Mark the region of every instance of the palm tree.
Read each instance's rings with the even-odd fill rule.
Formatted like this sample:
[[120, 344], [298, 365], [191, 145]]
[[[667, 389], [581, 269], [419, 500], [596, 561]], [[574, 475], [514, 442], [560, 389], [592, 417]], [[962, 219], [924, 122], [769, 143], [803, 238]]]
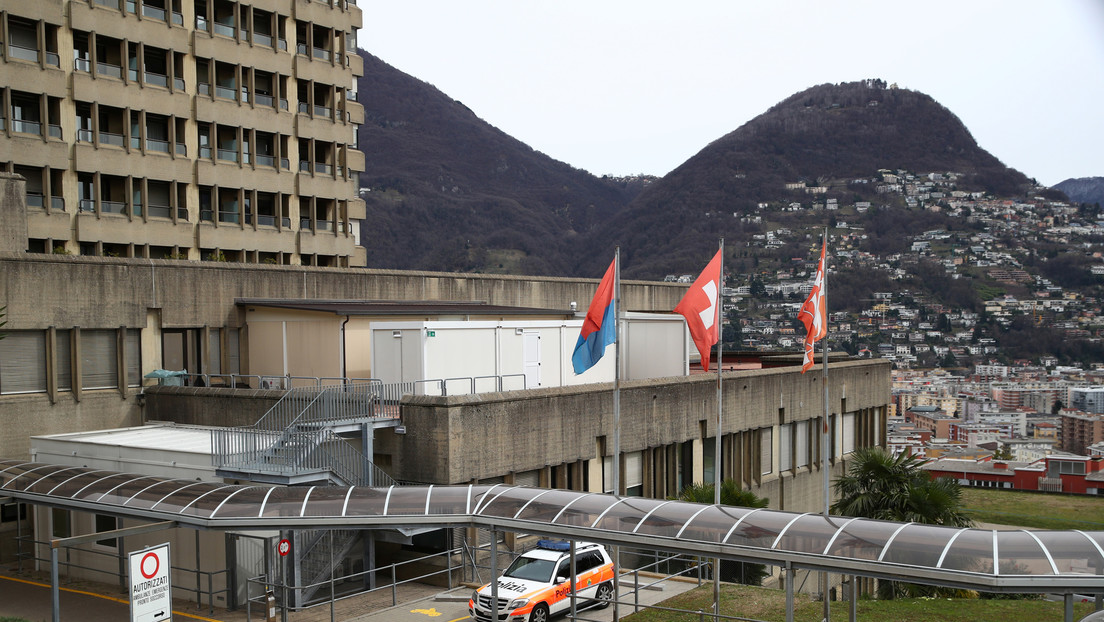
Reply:
[[[767, 575], [766, 565], [722, 560], [720, 567], [720, 578], [724, 581], [759, 586]], [[726, 479], [721, 482], [720, 505], [754, 508], [766, 508], [770, 499], [760, 497], [753, 492], [742, 488], [735, 480]], [[695, 483], [683, 488], [679, 495], [678, 500], [698, 503], [713, 504], [715, 500], [715, 484]]]
[[[831, 506], [832, 513], [884, 520], [964, 527], [971, 527], [974, 523], [961, 509], [961, 491], [957, 480], [949, 478], [933, 478], [930, 473], [921, 469], [924, 461], [911, 454], [901, 454], [894, 457], [879, 447], [868, 447], [857, 450], [846, 474], [835, 481], [835, 489], [839, 500]], [[934, 596], [953, 597], [961, 595], [957, 591], [882, 580], [878, 584], [878, 596], [882, 599], [891, 599], [897, 596]]]
[[835, 485], [838, 500], [830, 509], [837, 514], [895, 521], [966, 527], [973, 526], [973, 522], [961, 509], [961, 492], [957, 481], [949, 478], [933, 478], [930, 473], [921, 469], [924, 461], [911, 454], [903, 454], [893, 457], [880, 447], [870, 447], [857, 450], [846, 474], [836, 480]]

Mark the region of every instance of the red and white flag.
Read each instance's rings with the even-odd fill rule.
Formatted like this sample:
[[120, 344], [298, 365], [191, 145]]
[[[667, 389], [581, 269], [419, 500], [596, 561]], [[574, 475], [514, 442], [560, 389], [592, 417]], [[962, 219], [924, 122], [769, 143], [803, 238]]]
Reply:
[[703, 368], [708, 372], [711, 347], [718, 342], [720, 335], [720, 320], [719, 316], [721, 279], [721, 251], [720, 249], [692, 285], [673, 311], [685, 317], [692, 338], [699, 352]]
[[826, 291], [825, 272], [826, 238], [822, 245], [822, 251], [815, 278], [814, 284], [809, 296], [799, 312], [798, 317], [806, 327], [807, 334], [804, 343], [805, 352], [802, 368], [802, 374], [814, 365], [814, 343], [825, 337], [827, 333], [827, 320], [825, 304]]

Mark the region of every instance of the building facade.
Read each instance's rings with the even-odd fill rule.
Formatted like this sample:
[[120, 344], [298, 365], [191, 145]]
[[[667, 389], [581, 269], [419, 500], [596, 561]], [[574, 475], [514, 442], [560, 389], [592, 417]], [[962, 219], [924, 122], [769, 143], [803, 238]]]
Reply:
[[225, 261], [287, 265], [352, 266], [366, 264], [353, 226], [366, 215], [363, 201], [357, 198], [357, 174], [364, 169], [364, 155], [356, 150], [356, 128], [365, 118], [354, 89], [363, 66], [354, 46], [363, 11], [351, 0], [257, 0], [248, 4], [230, 0], [0, 0], [0, 170], [26, 178], [27, 251], [60, 254]]

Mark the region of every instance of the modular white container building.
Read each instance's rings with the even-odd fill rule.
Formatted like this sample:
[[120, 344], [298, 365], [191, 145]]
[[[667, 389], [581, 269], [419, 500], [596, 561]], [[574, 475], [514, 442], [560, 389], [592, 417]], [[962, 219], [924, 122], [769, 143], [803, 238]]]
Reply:
[[[439, 394], [442, 379], [447, 393], [470, 393], [474, 382], [476, 391], [494, 390], [489, 384], [503, 376], [502, 390], [563, 386], [613, 381], [617, 344], [609, 345], [602, 360], [581, 375], [574, 374], [571, 357], [582, 326], [582, 319], [563, 320], [463, 321], [415, 321], [373, 322], [371, 329], [371, 367], [374, 376], [386, 383], [411, 382], [420, 383], [415, 392], [426, 394]], [[670, 314], [626, 313], [621, 320], [622, 380], [688, 375], [692, 341], [681, 315]]]

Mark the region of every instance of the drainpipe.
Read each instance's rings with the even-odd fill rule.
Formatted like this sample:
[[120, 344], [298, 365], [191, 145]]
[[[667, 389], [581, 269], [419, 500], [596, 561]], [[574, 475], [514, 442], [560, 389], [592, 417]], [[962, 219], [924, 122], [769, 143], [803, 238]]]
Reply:
[[346, 326], [350, 320], [350, 316], [346, 315], [341, 327], [340, 355], [341, 357], [341, 375], [343, 379], [343, 384], [348, 378], [346, 356]]

